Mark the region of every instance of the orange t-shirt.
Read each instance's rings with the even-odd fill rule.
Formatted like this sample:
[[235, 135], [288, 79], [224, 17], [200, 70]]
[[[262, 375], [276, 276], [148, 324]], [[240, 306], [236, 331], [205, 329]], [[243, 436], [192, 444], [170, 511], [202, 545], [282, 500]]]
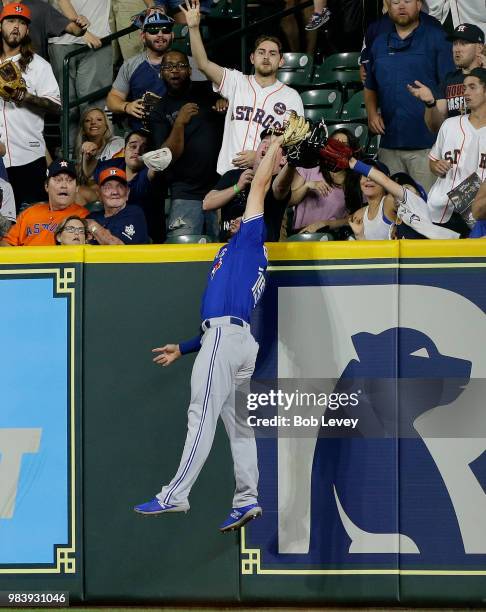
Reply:
[[76, 204], [73, 204], [62, 210], [50, 210], [49, 204], [36, 204], [26, 209], [17, 217], [17, 221], [10, 229], [5, 238], [9, 245], [14, 246], [50, 246], [56, 244], [54, 232], [61, 221], [70, 216], [75, 215], [84, 219], [90, 212], [85, 208]]

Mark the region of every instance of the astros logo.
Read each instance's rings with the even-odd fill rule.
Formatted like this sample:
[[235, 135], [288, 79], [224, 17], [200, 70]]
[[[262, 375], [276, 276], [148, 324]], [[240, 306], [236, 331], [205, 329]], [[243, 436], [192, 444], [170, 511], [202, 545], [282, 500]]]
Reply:
[[285, 104], [281, 102], [277, 102], [274, 106], [273, 109], [275, 113], [279, 115], [283, 115], [286, 111], [287, 109]]
[[117, 175], [117, 173], [116, 169], [112, 169], [110, 172], [111, 177], [112, 176]]
[[19, 13], [23, 12], [23, 8], [20, 6], [16, 6], [15, 9], [15, 11]]

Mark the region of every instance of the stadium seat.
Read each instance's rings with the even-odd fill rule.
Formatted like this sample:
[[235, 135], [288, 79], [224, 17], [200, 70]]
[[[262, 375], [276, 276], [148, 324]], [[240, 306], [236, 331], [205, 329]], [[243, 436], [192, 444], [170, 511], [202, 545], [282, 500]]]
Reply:
[[334, 86], [339, 84], [343, 89], [353, 84], [356, 88], [361, 86], [361, 82], [358, 63], [359, 53], [354, 52], [342, 53], [331, 55], [320, 65], [316, 66], [312, 81], [312, 86]]
[[359, 139], [361, 147], [364, 149], [366, 147], [368, 140], [368, 128], [366, 125], [359, 123], [338, 123], [340, 124], [329, 125], [329, 136], [337, 129], [342, 128], [349, 130], [355, 137]]
[[304, 113], [307, 118], [313, 120], [323, 118], [330, 121], [339, 119], [342, 100], [342, 93], [336, 90], [320, 89], [308, 90], [301, 93], [301, 97], [304, 107]]
[[363, 91], [358, 91], [345, 103], [342, 109], [340, 117], [341, 119], [346, 121], [363, 122], [367, 121], [367, 114], [365, 105], [364, 100], [364, 95]]
[[95, 201], [89, 203], [85, 205], [85, 207], [90, 213], [102, 211], [104, 210], [103, 204], [99, 201]]
[[213, 239], [206, 235], [182, 235], [178, 236], [168, 237], [165, 242], [165, 244], [199, 244], [212, 243]]
[[372, 157], [376, 157], [378, 153], [380, 141], [380, 136], [378, 135], [373, 134], [369, 134], [368, 143], [367, 141], [366, 150], [366, 155]]
[[[173, 28], [174, 38], [173, 42], [171, 46], [171, 50], [180, 51], [187, 55], [191, 55], [191, 51], [189, 35], [189, 31], [187, 25], [183, 24], [179, 24], [175, 23]], [[201, 28], [201, 33], [203, 40], [208, 40], [208, 27], [203, 25]]]
[[328, 233], [304, 233], [302, 234], [297, 234], [287, 237], [286, 240], [288, 242], [295, 242], [293, 241], [302, 242], [313, 242], [330, 241], [334, 240], [333, 236]]
[[291, 87], [299, 89], [308, 89], [310, 85], [310, 78], [308, 74], [304, 71], [279, 70], [277, 74], [277, 78], [283, 83]]
[[295, 53], [287, 52], [283, 54], [284, 64], [280, 69], [282, 71], [291, 71], [304, 72], [309, 80], [310, 80], [312, 73], [313, 64], [313, 60], [311, 56], [307, 54], [303, 53]]

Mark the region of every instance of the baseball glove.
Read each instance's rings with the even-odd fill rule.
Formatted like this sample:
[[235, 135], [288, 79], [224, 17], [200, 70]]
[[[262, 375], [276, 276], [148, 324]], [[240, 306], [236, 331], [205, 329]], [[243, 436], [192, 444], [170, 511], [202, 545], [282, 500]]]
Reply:
[[303, 116], [298, 116], [293, 110], [284, 126], [282, 146], [286, 148], [297, 145], [306, 139], [310, 133], [310, 126]]
[[344, 169], [349, 168], [349, 159], [353, 156], [353, 152], [352, 148], [336, 139], [330, 138], [325, 145], [320, 151], [321, 164], [330, 171], [333, 172]]
[[168, 167], [172, 160], [172, 155], [171, 150], [167, 147], [165, 147], [160, 149], [146, 153], [141, 156], [146, 167], [155, 171], [159, 172], [164, 170]]
[[150, 91], [146, 91], [142, 97], [143, 111], [143, 115], [141, 120], [142, 124], [142, 128], [145, 132], [150, 133], [150, 116], [153, 110], [161, 98], [162, 97]]
[[7, 101], [21, 102], [25, 96], [26, 91], [27, 89], [25, 81], [22, 76], [21, 72], [17, 65], [12, 60], [8, 60], [0, 65], [0, 97]]
[[319, 165], [320, 150], [324, 147], [327, 141], [328, 135], [327, 127], [323, 121], [314, 124], [309, 120], [309, 132], [307, 137], [298, 144], [287, 147], [286, 152], [286, 158], [289, 165], [295, 167], [313, 168]]

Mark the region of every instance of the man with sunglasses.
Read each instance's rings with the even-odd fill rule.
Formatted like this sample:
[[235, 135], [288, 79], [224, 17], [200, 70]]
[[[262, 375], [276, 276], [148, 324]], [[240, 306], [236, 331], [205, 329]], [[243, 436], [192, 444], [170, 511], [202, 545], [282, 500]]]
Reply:
[[216, 182], [216, 165], [221, 145], [223, 125], [223, 119], [213, 108], [218, 96], [213, 92], [210, 81], [194, 82], [190, 81], [191, 71], [188, 58], [184, 53], [175, 50], [166, 52], [162, 57], [161, 76], [167, 87], [167, 93], [154, 110], [151, 116], [151, 131], [155, 148], [169, 147], [172, 152], [173, 162], [166, 171], [167, 182], [171, 189], [171, 203], [167, 226], [168, 236], [195, 234], [207, 234], [216, 238], [219, 232], [216, 211], [203, 211], [202, 204], [204, 197]]
[[381, 135], [379, 159], [390, 168], [390, 173], [405, 172], [410, 175], [428, 191], [435, 181], [428, 165], [428, 154], [435, 138], [428, 130], [424, 120], [423, 104], [409, 93], [407, 85], [417, 80], [434, 90], [450, 71], [454, 70], [451, 44], [446, 39], [446, 32], [441, 28], [431, 24], [421, 17], [422, 2], [418, 0], [390, 0], [389, 16], [394, 25], [393, 30], [379, 34], [369, 50], [369, 60], [364, 92], [370, 132]]

